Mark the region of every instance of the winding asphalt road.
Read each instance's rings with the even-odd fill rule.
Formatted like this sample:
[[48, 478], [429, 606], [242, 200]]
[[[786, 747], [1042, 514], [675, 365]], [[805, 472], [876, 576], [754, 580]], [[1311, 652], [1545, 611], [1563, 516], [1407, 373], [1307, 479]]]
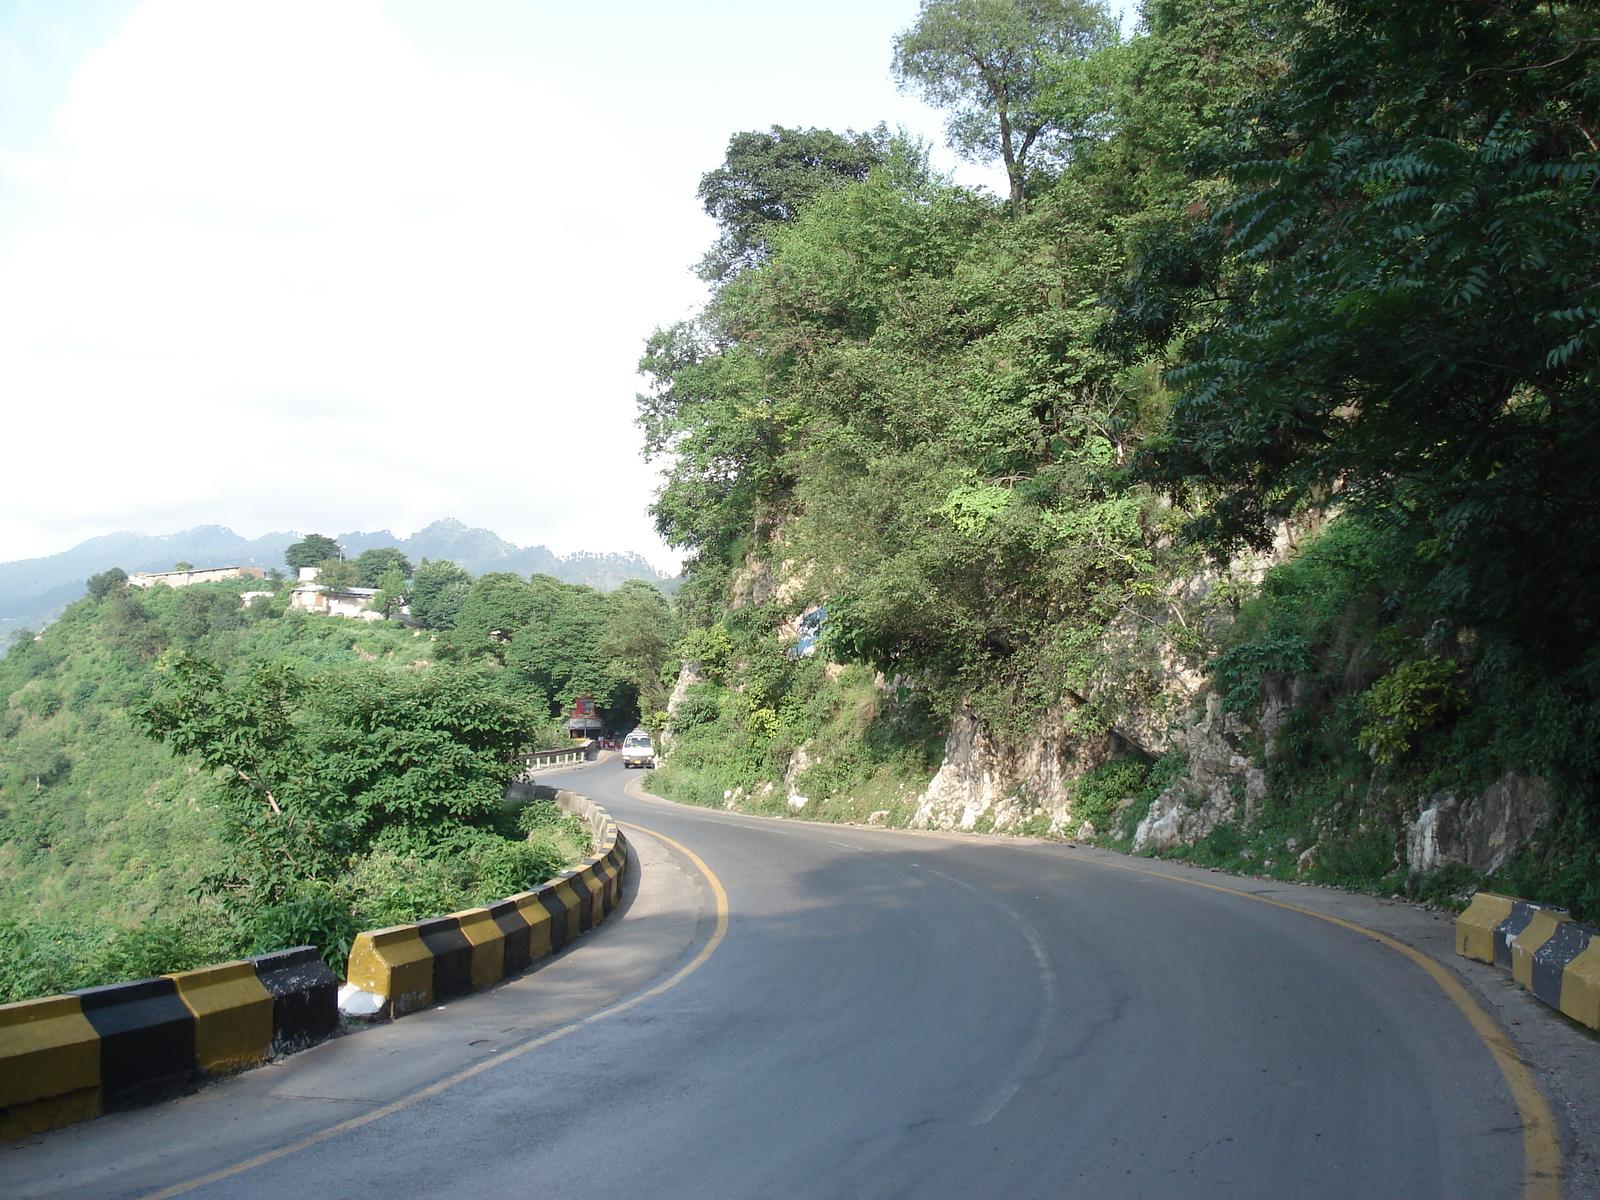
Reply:
[[1361, 932], [1290, 908], [1307, 890], [1244, 879], [1224, 889], [1131, 860], [1040, 843], [987, 841], [751, 818], [636, 798], [622, 789], [645, 778], [612, 760], [549, 780], [591, 796], [623, 822], [639, 862], [628, 904], [605, 925], [541, 968], [489, 992], [339, 1040], [168, 1105], [102, 1119], [0, 1151], [0, 1194], [10, 1197], [381, 1198], [401, 1197], [882, 1198], [1447, 1199], [1548, 1194], [1525, 1177], [1524, 1121], [1529, 1115], [1466, 1013], [1417, 961]]

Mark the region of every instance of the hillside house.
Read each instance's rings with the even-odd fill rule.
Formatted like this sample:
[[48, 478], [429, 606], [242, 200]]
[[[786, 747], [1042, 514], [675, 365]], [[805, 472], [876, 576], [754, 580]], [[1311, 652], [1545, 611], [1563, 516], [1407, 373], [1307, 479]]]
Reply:
[[353, 587], [332, 588], [316, 583], [304, 583], [295, 588], [291, 595], [291, 608], [314, 613], [342, 616], [371, 621], [380, 621], [385, 619], [381, 612], [368, 610], [366, 606], [381, 589]]

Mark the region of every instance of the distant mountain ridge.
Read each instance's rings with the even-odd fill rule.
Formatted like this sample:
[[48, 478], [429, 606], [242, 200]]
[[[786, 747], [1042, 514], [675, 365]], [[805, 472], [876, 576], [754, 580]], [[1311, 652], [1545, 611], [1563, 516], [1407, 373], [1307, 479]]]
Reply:
[[[0, 563], [0, 632], [20, 627], [38, 628], [84, 594], [88, 576], [117, 566], [127, 571], [165, 571], [181, 560], [200, 568], [227, 566], [284, 567], [284, 550], [305, 535], [293, 531], [269, 533], [249, 540], [220, 525], [205, 525], [163, 536], [124, 532], [98, 536], [56, 555]], [[640, 554], [581, 552], [559, 557], [542, 545], [519, 547], [487, 529], [469, 527], [456, 519], [442, 519], [404, 539], [387, 530], [344, 533], [335, 538], [349, 557], [377, 546], [396, 546], [411, 560], [448, 558], [476, 575], [498, 570], [523, 575], [540, 573], [610, 591], [631, 578], [666, 585], [672, 578], [658, 572]]]

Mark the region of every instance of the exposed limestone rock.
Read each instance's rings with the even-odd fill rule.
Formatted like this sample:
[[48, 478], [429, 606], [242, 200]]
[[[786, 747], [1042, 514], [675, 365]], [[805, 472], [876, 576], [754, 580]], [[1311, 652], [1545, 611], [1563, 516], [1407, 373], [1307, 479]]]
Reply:
[[809, 803], [809, 798], [799, 793], [796, 786], [798, 777], [815, 762], [806, 745], [802, 744], [793, 753], [785, 776], [784, 787], [789, 808], [795, 810], [803, 808]]
[[1112, 756], [1114, 734], [1079, 737], [1071, 728], [1067, 710], [1048, 713], [1032, 736], [1020, 741], [1000, 738], [982, 726], [975, 710], [964, 704], [957, 709], [947, 738], [943, 763], [919, 799], [911, 823], [916, 828], [970, 829], [986, 817], [994, 829], [1009, 829], [1022, 823], [1039, 807], [1051, 813], [1053, 827], [1059, 827], [1068, 815], [1071, 784]]
[[[703, 681], [698, 664], [690, 661], [682, 661], [675, 685], [668, 699], [667, 711], [670, 718], [683, 702], [690, 687]], [[663, 756], [670, 750], [672, 742], [669, 725], [668, 729], [663, 729], [658, 736]]]
[[670, 716], [676, 711], [686, 697], [689, 687], [704, 681], [699, 669], [699, 664], [691, 661], [683, 661], [673, 690], [669, 697], [667, 709]]
[[1542, 778], [1513, 772], [1503, 776], [1481, 794], [1464, 802], [1446, 792], [1436, 793], [1406, 832], [1406, 855], [1412, 880], [1442, 867], [1457, 863], [1487, 875], [1504, 866], [1549, 823], [1551, 804], [1548, 784]]
[[765, 559], [751, 555], [746, 557], [745, 565], [733, 573], [730, 589], [730, 608], [737, 608], [747, 605], [762, 605], [772, 601], [787, 605], [805, 584], [798, 574], [796, 563], [786, 560], [775, 566]]
[[1265, 798], [1266, 784], [1265, 770], [1254, 766], [1242, 749], [1242, 738], [1249, 731], [1240, 714], [1222, 712], [1220, 696], [1207, 694], [1205, 717], [1181, 735], [1188, 759], [1188, 777], [1177, 780], [1157, 797], [1135, 831], [1133, 852], [1163, 851], [1204, 838], [1225, 820], [1240, 819], [1247, 823], [1256, 806]]

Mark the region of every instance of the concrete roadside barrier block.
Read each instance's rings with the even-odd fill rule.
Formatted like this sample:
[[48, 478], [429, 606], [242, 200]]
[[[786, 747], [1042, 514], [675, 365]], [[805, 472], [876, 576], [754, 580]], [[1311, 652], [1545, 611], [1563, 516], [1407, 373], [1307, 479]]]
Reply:
[[573, 873], [572, 882], [579, 895], [580, 902], [583, 906], [583, 927], [586, 931], [603, 922], [605, 915], [603, 892], [604, 881], [598, 870], [598, 859], [588, 859]]
[[1457, 917], [1455, 925], [1456, 952], [1460, 955], [1485, 963], [1493, 964], [1495, 960], [1495, 930], [1510, 914], [1515, 901], [1511, 897], [1479, 891], [1473, 898], [1467, 909]]
[[1543, 906], [1528, 901], [1513, 899], [1510, 911], [1495, 927], [1493, 933], [1494, 955], [1493, 964], [1510, 971], [1513, 966], [1511, 944]]
[[501, 977], [508, 977], [527, 968], [533, 957], [530, 951], [531, 933], [529, 922], [523, 915], [514, 898], [509, 898], [488, 906], [486, 910], [497, 926], [502, 936], [503, 955], [501, 965]]
[[541, 894], [542, 889], [536, 889], [511, 897], [508, 902], [514, 904], [521, 918], [528, 923], [528, 962], [534, 962], [553, 953], [553, 927], [555, 922], [550, 909], [543, 901]]
[[200, 1075], [195, 1048], [196, 1017], [180, 998], [172, 978], [157, 977], [72, 992], [81, 1002], [83, 1014], [99, 1036], [102, 1111], [109, 1112], [154, 1102], [185, 1091]]
[[272, 998], [272, 1054], [277, 1055], [296, 1053], [331, 1037], [339, 1026], [338, 981], [315, 946], [302, 946], [249, 959], [259, 981]]
[[445, 916], [416, 923], [416, 929], [433, 957], [433, 998], [436, 1003], [467, 993], [472, 989], [472, 944], [462, 931], [455, 916]]
[[563, 946], [568, 942], [576, 939], [583, 931], [583, 904], [570, 879], [570, 873], [565, 873], [543, 886], [559, 904], [560, 915], [556, 919], [564, 922], [564, 930], [559, 944]]
[[471, 945], [469, 975], [471, 989], [490, 986], [505, 977], [505, 932], [486, 906], [452, 913], [460, 931]]
[[1564, 966], [1562, 977], [1560, 1010], [1567, 1017], [1600, 1031], [1600, 932], [1589, 930], [1591, 935], [1585, 947]]
[[[1586, 948], [1594, 935], [1594, 930], [1570, 920], [1556, 922], [1553, 932], [1529, 955], [1529, 988], [1537, 998], [1555, 1008], [1561, 1008], [1565, 967]], [[1535, 926], [1531, 924], [1521, 937], [1526, 938]]]
[[563, 880], [558, 879], [540, 886], [535, 892], [540, 902], [550, 915], [551, 953], [559, 952], [567, 943], [578, 935], [577, 899], [570, 886]]
[[386, 998], [388, 1015], [395, 1017], [433, 1004], [433, 956], [414, 924], [358, 933], [347, 966], [347, 982], [357, 988]]
[[83, 1014], [81, 1002], [77, 996], [59, 996], [0, 1005], [0, 1142], [19, 1139], [46, 1130], [101, 1115], [99, 1034]]
[[616, 907], [618, 871], [612, 860], [612, 855], [608, 854], [597, 861], [595, 868], [596, 876], [600, 884], [598, 896], [601, 906], [601, 917], [608, 915]]
[[178, 996], [194, 1015], [194, 1050], [200, 1069], [211, 1075], [231, 1074], [268, 1058], [272, 1041], [272, 996], [261, 983], [251, 962], [240, 961], [167, 975], [176, 985]]
[[1561, 924], [1571, 923], [1571, 917], [1560, 910], [1541, 908], [1532, 914], [1528, 922], [1511, 940], [1512, 975], [1516, 982], [1532, 990], [1533, 980], [1534, 955], [1549, 941]]

